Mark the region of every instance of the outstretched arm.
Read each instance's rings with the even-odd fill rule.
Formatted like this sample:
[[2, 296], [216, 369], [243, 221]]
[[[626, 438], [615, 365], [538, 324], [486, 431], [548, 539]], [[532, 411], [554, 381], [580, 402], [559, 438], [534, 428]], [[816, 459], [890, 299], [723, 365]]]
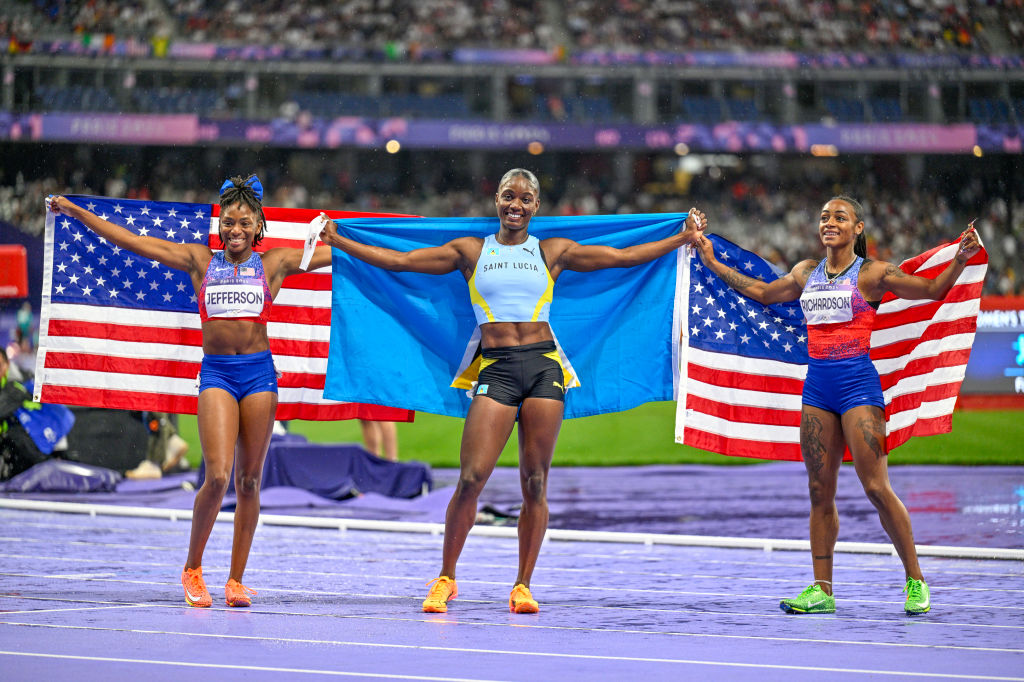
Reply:
[[281, 247], [270, 249], [263, 254], [263, 264], [271, 285], [271, 290], [275, 296], [284, 278], [294, 274], [311, 271], [331, 265], [331, 247], [324, 245], [320, 245], [315, 247], [309, 263], [306, 269], [300, 267], [303, 254], [303, 249], [291, 247]]
[[789, 273], [780, 278], [768, 283], [746, 275], [733, 268], [723, 264], [715, 257], [713, 243], [708, 237], [701, 235], [695, 244], [702, 262], [729, 286], [748, 297], [765, 305], [796, 300], [801, 294], [808, 278], [816, 266], [814, 260], [807, 260], [797, 263]]
[[47, 197], [47, 209], [57, 215], [66, 215], [82, 223], [95, 233], [116, 245], [144, 257], [155, 260], [169, 267], [189, 272], [197, 269], [198, 257], [211, 251], [207, 246], [196, 244], [180, 244], [154, 237], [139, 235], [106, 220], [100, 218], [86, 209], [78, 206], [62, 196]]
[[620, 249], [614, 247], [601, 245], [585, 245], [566, 239], [551, 239], [544, 242], [554, 242], [549, 266], [552, 276], [556, 277], [561, 270], [588, 271], [610, 268], [629, 268], [656, 259], [684, 245], [695, 242], [701, 232], [706, 226], [706, 216], [698, 209], [691, 209], [684, 223], [684, 229], [676, 234], [661, 240], [639, 244]]
[[921, 299], [939, 300], [944, 298], [965, 268], [968, 261], [980, 250], [981, 246], [972, 223], [961, 236], [957, 254], [947, 267], [934, 280], [907, 274], [894, 264], [878, 261], [872, 264], [871, 276], [877, 278], [878, 299], [887, 291], [901, 298], [910, 300]]
[[427, 274], [445, 274], [459, 269], [468, 278], [472, 273], [472, 268], [476, 263], [470, 263], [470, 255], [473, 251], [473, 242], [479, 252], [479, 240], [471, 237], [458, 238], [441, 246], [417, 249], [406, 252], [364, 244], [339, 234], [335, 222], [329, 219], [319, 238], [325, 243], [374, 266], [393, 271], [417, 272]]

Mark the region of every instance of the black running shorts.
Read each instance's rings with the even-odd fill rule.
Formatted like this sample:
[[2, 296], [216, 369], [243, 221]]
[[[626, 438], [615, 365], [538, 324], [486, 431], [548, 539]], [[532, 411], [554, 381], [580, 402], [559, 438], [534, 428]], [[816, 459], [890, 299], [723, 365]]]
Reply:
[[527, 398], [546, 398], [564, 402], [564, 374], [554, 342], [546, 341], [523, 346], [519, 346], [482, 349], [481, 367], [474, 396], [485, 396], [505, 405], [518, 406]]

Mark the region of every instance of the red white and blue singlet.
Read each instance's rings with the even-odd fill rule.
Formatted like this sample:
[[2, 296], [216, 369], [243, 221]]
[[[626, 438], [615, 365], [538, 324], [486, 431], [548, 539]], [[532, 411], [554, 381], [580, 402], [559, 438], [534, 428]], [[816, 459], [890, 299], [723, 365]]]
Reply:
[[858, 287], [859, 273], [864, 259], [858, 256], [852, 265], [838, 277], [830, 279], [825, 276], [825, 259], [820, 262], [809, 277], [800, 298], [808, 329], [808, 353], [810, 357], [820, 359], [844, 359], [868, 354], [870, 347], [870, 336], [876, 310], [865, 300]]
[[848, 269], [835, 278], [828, 278], [824, 271], [826, 260], [821, 261], [807, 280], [800, 301], [807, 323], [809, 362], [802, 394], [802, 403], [841, 415], [855, 407], [869, 405], [884, 409], [885, 403], [878, 373], [870, 359], [870, 337], [876, 309], [864, 298], [858, 287], [859, 273], [864, 260], [858, 256]]
[[239, 264], [229, 263], [222, 252], [216, 252], [208, 265], [200, 291], [199, 310], [202, 322], [212, 319], [242, 319], [264, 324], [269, 320], [272, 301], [270, 289], [259, 254], [253, 252], [245, 262]]

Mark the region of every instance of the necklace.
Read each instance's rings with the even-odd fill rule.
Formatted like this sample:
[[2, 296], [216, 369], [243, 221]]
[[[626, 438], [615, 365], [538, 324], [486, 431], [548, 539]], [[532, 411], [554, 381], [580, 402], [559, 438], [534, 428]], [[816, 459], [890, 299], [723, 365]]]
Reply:
[[526, 240], [523, 241], [516, 244], [506, 244], [500, 241], [497, 234], [495, 234], [495, 240], [499, 245], [510, 246], [517, 246], [523, 244], [525, 244]]
[[249, 258], [247, 257], [241, 260], [236, 262], [230, 257], [225, 250], [224, 255], [225, 261], [233, 265], [239, 265], [245, 263]]
[[829, 284], [834, 283], [836, 279], [845, 274], [858, 258], [855, 253], [853, 260], [846, 266], [834, 275], [829, 273], [827, 262], [827, 259], [823, 268], [824, 274]]

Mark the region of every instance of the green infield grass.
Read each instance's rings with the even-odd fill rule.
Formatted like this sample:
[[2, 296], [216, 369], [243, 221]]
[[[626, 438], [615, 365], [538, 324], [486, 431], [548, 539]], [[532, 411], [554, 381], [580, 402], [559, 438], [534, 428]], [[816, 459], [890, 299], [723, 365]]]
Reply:
[[[724, 465], [744, 465], [765, 460], [722, 456], [673, 443], [675, 403], [661, 402], [647, 404], [626, 412], [569, 420], [563, 423], [554, 461], [555, 466], [609, 466], [694, 463]], [[953, 432], [946, 434], [912, 439], [890, 453], [890, 464], [1024, 465], [1024, 411], [957, 411], [953, 417]], [[399, 423], [398, 428], [400, 459], [424, 461], [436, 468], [458, 467], [458, 453], [463, 419], [418, 413], [413, 423]], [[293, 421], [288, 426], [290, 430], [304, 435], [313, 442], [361, 442], [360, 428], [356, 420], [334, 422]], [[195, 416], [182, 416], [179, 425], [181, 435], [190, 442], [189, 459], [196, 467], [201, 459]], [[514, 466], [518, 463], [515, 433], [499, 461], [499, 465]]]

